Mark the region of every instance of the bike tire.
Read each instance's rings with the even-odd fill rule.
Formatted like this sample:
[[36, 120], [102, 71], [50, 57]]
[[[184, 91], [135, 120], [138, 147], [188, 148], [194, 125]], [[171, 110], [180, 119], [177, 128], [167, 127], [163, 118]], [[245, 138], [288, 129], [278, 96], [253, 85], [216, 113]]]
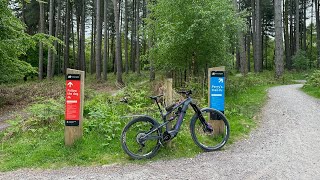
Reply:
[[[210, 152], [208, 151], [213, 151], [221, 149], [227, 142], [229, 138], [230, 132], [230, 127], [228, 122], [227, 119], [223, 113], [217, 110], [210, 108], [203, 108], [205, 109], [201, 109], [201, 112], [204, 117], [204, 118], [208, 124], [212, 127], [213, 131], [209, 132], [210, 131], [203, 129], [205, 128], [197, 114], [194, 115], [190, 123], [190, 130], [192, 138], [196, 145], [198, 146], [205, 151]], [[217, 117], [216, 120], [212, 120], [211, 121], [212, 117]]]
[[[138, 152], [143, 148], [146, 146], [142, 147], [142, 145], [138, 141], [139, 136], [143, 135], [152, 129], [159, 127], [159, 123], [155, 120], [150, 117], [145, 116], [141, 116], [134, 119], [129, 122], [124, 128], [121, 134], [121, 142], [122, 148], [125, 152], [127, 154], [132, 158], [135, 159], [144, 159], [153, 157], [156, 154], [160, 147], [161, 143], [160, 140], [162, 139], [147, 140], [143, 143], [149, 143], [147, 144], [151, 146], [147, 148], [147, 150], [143, 152]], [[152, 135], [155, 135], [159, 137], [161, 136], [161, 129], [159, 129], [152, 133]], [[137, 151], [136, 147], [138, 149], [140, 145], [140, 149]], [[132, 146], [134, 147], [129, 147]]]

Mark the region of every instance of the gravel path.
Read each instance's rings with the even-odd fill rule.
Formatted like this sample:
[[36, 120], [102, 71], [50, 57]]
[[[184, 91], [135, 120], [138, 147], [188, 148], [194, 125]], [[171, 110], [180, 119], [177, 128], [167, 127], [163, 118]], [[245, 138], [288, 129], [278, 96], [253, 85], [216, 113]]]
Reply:
[[262, 112], [262, 118], [258, 129], [253, 132], [247, 139], [235, 144], [223, 151], [204, 153], [194, 158], [152, 162], [144, 165], [117, 165], [93, 167], [79, 167], [65, 168], [58, 170], [35, 170], [25, 169], [12, 172], [0, 173], [0, 179], [122, 179], [199, 179], [303, 179], [320, 179], [320, 101], [306, 95], [298, 89], [303, 85], [289, 85], [271, 88], [269, 91], [269, 100]]

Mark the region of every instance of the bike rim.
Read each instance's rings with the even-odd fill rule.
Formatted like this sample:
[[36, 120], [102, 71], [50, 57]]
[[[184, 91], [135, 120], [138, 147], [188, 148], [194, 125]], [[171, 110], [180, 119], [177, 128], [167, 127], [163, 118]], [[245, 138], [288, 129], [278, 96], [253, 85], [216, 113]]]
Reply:
[[228, 133], [228, 128], [225, 124], [225, 123], [222, 119], [223, 117], [217, 113], [213, 112], [211, 112], [203, 111], [202, 114], [207, 124], [211, 127], [213, 131], [208, 130], [206, 126], [205, 127], [198, 117], [197, 121], [196, 119], [194, 130], [195, 137], [200, 145], [207, 149], [211, 149], [213, 150], [218, 149], [223, 146], [226, 142]]

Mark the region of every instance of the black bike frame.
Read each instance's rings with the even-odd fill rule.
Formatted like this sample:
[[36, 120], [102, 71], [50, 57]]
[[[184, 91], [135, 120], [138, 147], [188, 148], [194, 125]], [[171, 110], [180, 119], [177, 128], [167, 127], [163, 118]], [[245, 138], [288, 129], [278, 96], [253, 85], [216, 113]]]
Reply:
[[[197, 106], [197, 105], [192, 102], [192, 98], [190, 97], [186, 97], [188, 98], [174, 106], [170, 111], [166, 112], [166, 114], [163, 114], [162, 110], [159, 105], [157, 99], [156, 102], [158, 107], [164, 123], [152, 130], [144, 136], [147, 137], [154, 132], [160, 128], [164, 127], [165, 125], [167, 131], [172, 137], [176, 136], [179, 131], [181, 126], [187, 110], [189, 105], [191, 105], [195, 112], [196, 113], [197, 113], [202, 122], [206, 125], [208, 124], [203, 120], [203, 117], [200, 110]], [[167, 117], [179, 107], [182, 107], [181, 112], [177, 115], [173, 115], [170, 119], [167, 120]], [[176, 118], [178, 116], [180, 116], [179, 117], [174, 127], [175, 128], [171, 130], [170, 127], [167, 126], [169, 122], [170, 122]], [[158, 137], [154, 137], [152, 136], [147, 139], [159, 138]]]

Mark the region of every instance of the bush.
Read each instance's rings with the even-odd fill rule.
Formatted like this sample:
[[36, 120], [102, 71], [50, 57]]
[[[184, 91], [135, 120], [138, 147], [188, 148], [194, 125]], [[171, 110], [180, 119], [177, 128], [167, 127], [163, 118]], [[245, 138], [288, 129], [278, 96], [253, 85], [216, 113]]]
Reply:
[[309, 87], [320, 87], [320, 70], [316, 70], [307, 80], [307, 82], [304, 86], [304, 88]]
[[293, 67], [297, 69], [298, 70], [305, 70], [309, 68], [309, 64], [310, 60], [308, 59], [305, 51], [300, 50], [293, 56], [292, 61], [293, 59]]

